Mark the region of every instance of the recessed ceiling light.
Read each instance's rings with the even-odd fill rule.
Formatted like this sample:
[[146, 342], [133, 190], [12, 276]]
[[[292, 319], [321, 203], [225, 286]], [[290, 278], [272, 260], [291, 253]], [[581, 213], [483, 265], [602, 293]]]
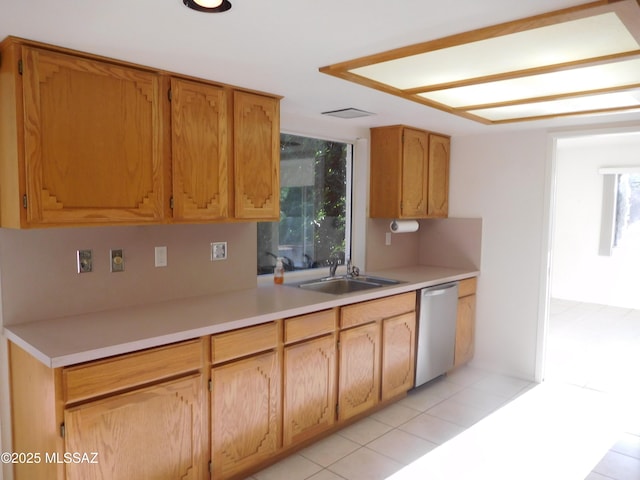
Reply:
[[192, 9], [199, 11], [211, 13], [216, 13], [223, 12], [228, 10], [232, 7], [231, 3], [227, 0], [183, 0], [184, 5]]
[[637, 0], [600, 1], [426, 42], [321, 68], [322, 72], [368, 86], [455, 114], [488, 124], [570, 115], [621, 111], [640, 107], [638, 92], [640, 88], [640, 6]]
[[332, 111], [322, 112], [323, 115], [333, 116], [336, 117], [348, 119], [369, 116], [374, 115], [373, 113], [354, 108], [348, 108], [342, 109]]

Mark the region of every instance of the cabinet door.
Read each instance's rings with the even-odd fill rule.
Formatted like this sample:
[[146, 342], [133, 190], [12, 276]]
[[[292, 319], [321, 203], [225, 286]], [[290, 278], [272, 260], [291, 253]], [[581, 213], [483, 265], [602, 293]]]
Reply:
[[401, 183], [403, 142], [403, 136], [404, 126], [392, 126], [390, 127], [377, 127], [370, 130], [371, 147], [370, 152], [370, 165], [369, 214], [371, 218], [383, 218], [387, 219], [401, 217], [402, 187]]
[[27, 209], [27, 223], [32, 224], [95, 224], [160, 222], [163, 217], [163, 109], [160, 93], [160, 77], [155, 74], [104, 62], [32, 48], [23, 47], [24, 75], [24, 130]]
[[457, 317], [456, 324], [456, 338], [455, 343], [454, 366], [458, 366], [467, 363], [472, 359], [474, 354], [475, 332], [475, 311], [476, 295], [469, 295], [458, 299]]
[[223, 88], [181, 79], [171, 78], [171, 106], [173, 197], [173, 218], [179, 220], [190, 220], [201, 221], [223, 219], [228, 216], [228, 176], [229, 136], [227, 108], [227, 94]]
[[212, 369], [212, 390], [211, 397], [212, 419], [212, 443], [213, 479], [224, 479], [233, 476], [270, 457], [280, 446], [281, 405], [280, 372], [276, 352], [269, 352], [264, 354], [237, 361]]
[[428, 197], [428, 217], [448, 217], [448, 212], [449, 174], [450, 152], [450, 139], [439, 135], [430, 134], [429, 139]]
[[98, 452], [97, 463], [70, 463], [66, 464], [66, 479], [71, 480], [109, 479], [114, 480], [146, 479], [173, 480], [177, 478], [192, 479], [202, 479], [207, 477], [207, 436], [205, 432], [206, 424], [203, 420], [204, 401], [201, 374], [110, 397], [64, 410], [66, 454]]
[[339, 419], [344, 420], [374, 407], [378, 402], [380, 383], [380, 328], [378, 323], [372, 323], [340, 332], [339, 369]]
[[428, 135], [426, 132], [405, 128], [403, 139], [402, 178], [402, 196], [401, 213], [403, 217], [418, 218], [427, 216], [428, 157], [429, 149], [428, 140]]
[[279, 200], [280, 196], [279, 177], [280, 148], [279, 117], [279, 101], [274, 98], [243, 92], [234, 92], [234, 128], [235, 216], [240, 219], [279, 220]]
[[335, 418], [336, 394], [336, 354], [335, 335], [330, 335], [286, 347], [284, 353], [284, 406], [283, 410], [284, 426], [284, 445], [287, 446], [311, 438], [334, 424]]
[[387, 400], [408, 391], [414, 385], [415, 351], [415, 332], [416, 320], [415, 311], [398, 316], [386, 319], [382, 323], [382, 365], [381, 396], [382, 400]]

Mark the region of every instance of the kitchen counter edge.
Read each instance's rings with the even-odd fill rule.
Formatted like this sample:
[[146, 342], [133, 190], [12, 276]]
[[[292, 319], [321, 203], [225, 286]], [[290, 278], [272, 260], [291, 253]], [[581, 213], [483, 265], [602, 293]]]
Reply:
[[156, 303], [6, 326], [3, 334], [11, 341], [51, 368], [63, 367], [169, 344], [313, 312], [421, 289], [426, 287], [477, 276], [479, 270], [429, 266], [418, 266], [367, 272], [367, 274], [391, 278], [403, 282], [396, 285], [343, 295], [329, 295], [281, 285], [264, 285], [251, 289]]

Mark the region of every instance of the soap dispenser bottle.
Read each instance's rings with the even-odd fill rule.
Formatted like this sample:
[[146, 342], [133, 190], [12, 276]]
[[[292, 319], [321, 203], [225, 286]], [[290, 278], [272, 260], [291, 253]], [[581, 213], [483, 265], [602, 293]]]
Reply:
[[276, 265], [274, 269], [274, 283], [277, 284], [282, 284], [284, 280], [284, 269], [282, 259], [281, 257], [277, 257]]

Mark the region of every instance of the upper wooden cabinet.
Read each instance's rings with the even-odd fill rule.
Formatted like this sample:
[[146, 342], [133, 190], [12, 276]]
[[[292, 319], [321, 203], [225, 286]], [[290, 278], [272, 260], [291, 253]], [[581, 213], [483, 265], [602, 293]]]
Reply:
[[370, 212], [371, 218], [419, 218], [444, 217], [448, 216], [449, 159], [450, 141], [448, 137], [400, 125], [371, 129]]
[[38, 43], [9, 37], [0, 46], [0, 222], [3, 227], [21, 228], [51, 226], [136, 224], [222, 221], [235, 218], [245, 220], [274, 220], [279, 218], [279, 97], [237, 90], [233, 87]]
[[427, 213], [428, 217], [448, 217], [449, 176], [450, 152], [450, 138], [444, 136], [433, 134], [429, 134], [429, 157], [428, 180], [428, 198]]
[[279, 184], [280, 141], [279, 128], [279, 102], [275, 99], [244, 92], [234, 92], [234, 154], [235, 176], [235, 217], [241, 219], [278, 220], [280, 215], [279, 204], [280, 193]]
[[229, 214], [228, 205], [229, 129], [228, 99], [227, 90], [221, 87], [177, 78], [171, 78], [171, 119], [173, 203], [173, 218], [177, 220], [213, 220], [227, 218]]
[[[2, 200], [2, 226], [24, 226], [108, 223], [141, 223], [160, 222], [163, 217], [163, 103], [160, 96], [160, 78], [151, 72], [26, 46], [16, 46], [12, 52], [21, 59], [22, 82], [14, 82], [14, 89], [7, 89], [2, 84], [3, 100], [11, 90], [19, 96], [14, 103], [23, 105], [23, 114], [14, 117], [13, 122], [18, 124], [14, 143], [22, 137], [24, 148], [16, 147], [23, 162], [19, 165], [3, 165], [3, 172], [14, 174], [2, 180], [4, 189], [7, 182], [16, 182], [10, 199], [4, 192]], [[3, 151], [2, 163], [17, 163], [15, 157]], [[4, 60], [2, 69], [9, 68], [9, 59]]]

